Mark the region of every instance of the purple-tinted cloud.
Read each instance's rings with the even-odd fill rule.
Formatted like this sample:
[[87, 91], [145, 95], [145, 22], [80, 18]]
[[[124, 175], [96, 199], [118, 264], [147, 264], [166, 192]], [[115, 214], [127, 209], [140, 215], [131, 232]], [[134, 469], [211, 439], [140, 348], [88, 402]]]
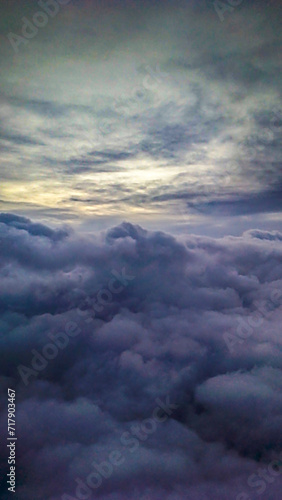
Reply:
[[[6, 422], [7, 386], [16, 390], [17, 452], [17, 499], [54, 500], [77, 498], [78, 484], [84, 484], [86, 498], [109, 500], [143, 499], [244, 500], [254, 499], [264, 487], [265, 498], [279, 500], [281, 493], [281, 466], [271, 469], [273, 460], [280, 459], [282, 418], [281, 371], [282, 234], [251, 231], [240, 236], [215, 239], [190, 235], [176, 238], [162, 232], [150, 232], [126, 222], [94, 237], [82, 237], [71, 231], [57, 231], [7, 213], [0, 218], [1, 294], [1, 427], [5, 436]], [[272, 308], [245, 337], [238, 327], [240, 320], [247, 322], [270, 299]], [[66, 337], [66, 329], [70, 333], [66, 347], [57, 347], [58, 354], [38, 371], [46, 344]], [[176, 405], [171, 413], [158, 411], [159, 421], [153, 418], [158, 400]], [[110, 299], [98, 292], [110, 289], [108, 284], [116, 277], [112, 287], [124, 286]], [[1, 446], [2, 476], [7, 472], [7, 451]], [[88, 487], [89, 477], [102, 479], [98, 488]], [[31, 370], [24, 384], [19, 365]], [[234, 349], [229, 350], [226, 334], [235, 336]], [[114, 457], [118, 465], [100, 466]], [[1, 498], [9, 499], [4, 480]]]

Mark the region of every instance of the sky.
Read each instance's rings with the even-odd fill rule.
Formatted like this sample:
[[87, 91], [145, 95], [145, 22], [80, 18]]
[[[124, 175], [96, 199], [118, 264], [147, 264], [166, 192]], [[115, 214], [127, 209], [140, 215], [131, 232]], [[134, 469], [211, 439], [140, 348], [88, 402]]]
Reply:
[[[74, 225], [82, 231], [105, 228], [126, 220], [153, 229], [166, 229], [178, 234], [184, 231], [217, 236], [228, 234], [240, 235], [243, 231], [257, 227], [264, 229], [281, 229], [281, 197], [282, 175], [279, 153], [279, 140], [281, 136], [280, 75], [280, 1], [233, 1], [234, 7], [223, 2], [195, 1], [178, 2], [158, 1], [66, 1], [49, 8], [53, 15], [37, 16], [37, 12], [44, 12], [35, 1], [5, 1], [1, 2], [1, 78], [1, 174], [0, 209], [54, 224], [62, 223]], [[34, 18], [41, 27], [25, 24]]]
[[130, 1], [126, 0], [2, 0], [0, 7], [0, 383], [0, 500], [219, 500], [281, 500], [282, 472], [282, 230], [281, 107], [280, 2], [273, 0]]

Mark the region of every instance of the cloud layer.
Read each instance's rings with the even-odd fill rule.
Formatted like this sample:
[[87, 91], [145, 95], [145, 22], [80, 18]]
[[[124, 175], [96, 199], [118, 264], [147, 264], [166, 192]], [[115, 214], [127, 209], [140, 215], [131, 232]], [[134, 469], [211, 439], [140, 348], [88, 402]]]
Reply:
[[[241, 236], [215, 239], [190, 235], [177, 238], [163, 232], [150, 232], [128, 222], [91, 237], [82, 237], [71, 231], [53, 229], [12, 214], [2, 214], [0, 219], [1, 305], [1, 428], [6, 429], [6, 387], [16, 389], [17, 455], [17, 500], [68, 500], [72, 498], [100, 498], [104, 500], [179, 500], [250, 500], [263, 493], [267, 499], [279, 500], [281, 492], [281, 466], [273, 460], [279, 460], [282, 421], [281, 370], [282, 234], [278, 232], [248, 231]], [[6, 450], [1, 446], [1, 460], [6, 465]], [[5, 483], [0, 498], [8, 499]], [[170, 410], [160, 408], [166, 404], [176, 405]], [[54, 342], [61, 346], [52, 351]]]

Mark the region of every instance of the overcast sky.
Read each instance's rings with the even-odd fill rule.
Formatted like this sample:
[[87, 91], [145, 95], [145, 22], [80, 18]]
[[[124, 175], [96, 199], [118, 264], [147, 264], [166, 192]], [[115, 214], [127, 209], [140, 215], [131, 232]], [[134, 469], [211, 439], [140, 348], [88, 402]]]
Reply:
[[[189, 0], [183, 1], [71, 0], [0, 0], [0, 148], [0, 436], [7, 434], [7, 388], [16, 390], [16, 500], [256, 500], [281, 500], [282, 458], [282, 293], [282, 175], [280, 149], [282, 120], [281, 93], [280, 0]], [[5, 438], [0, 449], [0, 500], [10, 500], [12, 493], [7, 490], [8, 456]], [[118, 464], [110, 462], [113, 451], [119, 454]]]
[[[282, 170], [279, 161], [279, 141], [281, 137], [280, 74], [281, 57], [279, 53], [280, 35], [279, 1], [243, 1], [235, 7], [222, 8], [209, 1], [168, 2], [164, 1], [70, 1], [45, 18], [36, 15], [41, 9], [36, 1], [6, 1], [1, 2], [1, 53], [2, 69], [0, 78], [1, 98], [1, 168], [0, 209], [52, 223], [71, 223], [86, 231], [107, 226], [126, 220], [152, 228], [164, 228], [174, 232], [189, 231], [213, 235], [238, 234], [249, 228], [278, 229], [281, 223]], [[26, 27], [23, 16], [31, 22], [35, 15], [35, 21], [46, 25], [38, 28]]]

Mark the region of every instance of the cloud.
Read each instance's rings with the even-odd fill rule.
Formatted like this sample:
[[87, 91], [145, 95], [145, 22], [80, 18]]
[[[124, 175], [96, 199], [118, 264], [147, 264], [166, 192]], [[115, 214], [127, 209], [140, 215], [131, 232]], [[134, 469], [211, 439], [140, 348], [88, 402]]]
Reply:
[[187, 212], [189, 208], [211, 216], [218, 215], [232, 215], [234, 216], [254, 213], [258, 213], [281, 212], [281, 192], [278, 188], [277, 190], [262, 192], [255, 195], [247, 195], [239, 196], [233, 193], [233, 197], [227, 194], [223, 200], [218, 199], [213, 201], [209, 200], [198, 203], [191, 202], [187, 204]]
[[36, 223], [32, 223], [29, 219], [12, 214], [6, 213], [2, 213], [0, 216], [0, 224], [5, 224], [6, 226], [14, 228], [19, 230], [23, 230], [34, 236], [44, 236], [49, 239], [53, 241], [57, 241], [64, 238], [68, 236], [68, 232], [65, 230], [53, 230], [46, 226], [42, 224]]
[[[112, 223], [113, 213], [118, 221], [140, 215], [139, 222], [144, 224], [147, 216], [155, 220], [168, 222], [175, 218], [175, 227], [183, 221], [179, 213], [185, 199], [191, 200], [185, 211], [192, 226], [209, 225], [209, 211], [215, 212], [228, 232], [229, 224], [223, 216], [227, 213], [237, 217], [238, 235], [246, 228], [239, 218], [242, 214], [249, 217], [249, 229], [258, 225], [257, 213], [265, 213], [274, 225], [281, 208], [277, 186], [281, 185], [279, 142], [281, 132], [279, 43], [280, 29], [277, 2], [242, 2], [225, 14], [224, 22], [220, 22], [212, 2], [168, 2], [71, 2], [61, 7], [60, 11], [18, 54], [14, 54], [7, 38], [7, 31], [20, 32], [22, 16], [33, 18], [34, 4], [15, 1], [0, 17], [5, 21], [0, 27], [4, 43], [1, 50], [5, 67], [1, 75], [1, 144], [4, 156], [1, 191], [1, 201], [12, 204], [10, 210], [35, 217], [44, 210], [50, 220], [50, 211], [73, 222], [78, 218], [86, 223], [94, 217], [107, 218], [107, 225]], [[205, 199], [201, 217], [194, 210], [204, 192]], [[83, 203], [77, 202], [81, 188], [84, 192]], [[112, 189], [112, 183], [120, 185], [119, 194]], [[227, 185], [222, 181], [227, 174], [230, 180]], [[237, 198], [232, 201], [229, 195], [236, 192]], [[33, 191], [32, 205], [29, 197]]]
[[[86, 484], [91, 474], [102, 481], [99, 487], [90, 491], [89, 498], [118, 499], [175, 500], [179, 498], [238, 500], [243, 491], [245, 498], [254, 498], [263, 483], [268, 496], [276, 500], [280, 498], [281, 475], [272, 475], [267, 466], [279, 456], [281, 448], [281, 314], [282, 256], [281, 233], [253, 230], [238, 237], [213, 238], [190, 235], [176, 237], [160, 231], [148, 231], [137, 225], [126, 223], [87, 237], [70, 230], [52, 228], [12, 214], [2, 214], [0, 218], [1, 254], [0, 308], [2, 362], [1, 367], [1, 428], [6, 429], [6, 387], [16, 389], [17, 470], [17, 499], [61, 500], [66, 493], [75, 499], [78, 477]], [[118, 451], [124, 460], [119, 466], [113, 465], [109, 478], [101, 475], [93, 465], [109, 461], [113, 451]], [[152, 417], [158, 401], [176, 406], [153, 430]], [[246, 322], [270, 303], [271, 307], [247, 336], [237, 327]], [[56, 341], [62, 346], [63, 339], [70, 339], [65, 347], [58, 347], [55, 359], [45, 359], [46, 345]], [[29, 369], [28, 384], [24, 384], [18, 368], [21, 364]], [[248, 478], [264, 469], [268, 475], [252, 481]], [[233, 335], [234, 349], [230, 352], [225, 334]], [[120, 292], [107, 297], [110, 282]], [[5, 483], [0, 498], [8, 499]], [[6, 450], [2, 446], [1, 457], [6, 464]]]

